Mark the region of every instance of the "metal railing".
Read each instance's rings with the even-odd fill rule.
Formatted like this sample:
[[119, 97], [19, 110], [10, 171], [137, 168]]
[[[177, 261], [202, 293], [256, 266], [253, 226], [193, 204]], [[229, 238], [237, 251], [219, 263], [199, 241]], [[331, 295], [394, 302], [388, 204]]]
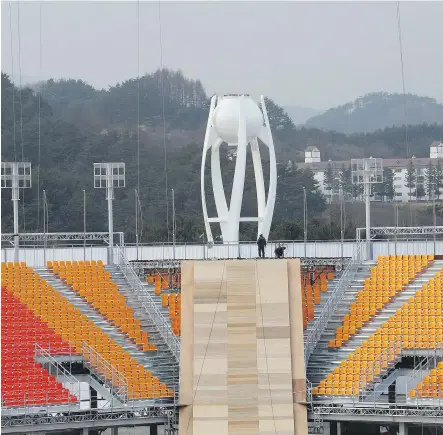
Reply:
[[119, 258], [117, 264], [133, 292], [145, 310], [145, 311], [155, 326], [174, 358], [176, 363], [178, 364], [180, 360], [180, 342], [177, 336], [173, 333], [171, 324], [169, 318], [165, 318], [162, 313], [158, 309], [154, 300], [145, 286], [141, 282], [139, 277], [131, 265], [127, 260], [121, 248], [118, 245], [115, 249], [117, 252]]
[[362, 261], [364, 251], [365, 243], [361, 241], [356, 247], [351, 260], [350, 261], [342, 274], [334, 289], [331, 293], [320, 314], [310, 327], [310, 331], [307, 335], [305, 343], [305, 366], [307, 367], [309, 359], [319, 340], [326, 328], [334, 312], [335, 307], [342, 297], [346, 290], [354, 279], [357, 273]]
[[415, 389], [419, 383], [423, 380], [424, 376], [428, 375], [431, 369], [435, 368], [440, 361], [443, 361], [443, 342], [439, 343], [436, 343], [434, 349], [430, 349], [428, 354], [422, 357], [411, 372], [408, 375], [405, 382], [406, 388], [406, 393], [405, 402], [410, 403], [417, 404], [421, 402], [434, 405], [443, 406], [443, 397], [416, 397], [414, 398], [410, 397], [410, 392]]
[[80, 381], [73, 376], [68, 370], [53, 357], [51, 355], [48, 350], [43, 348], [39, 344], [35, 343], [34, 348], [34, 355], [36, 359], [38, 359], [41, 364], [47, 364], [49, 373], [59, 378], [64, 378], [60, 380], [69, 391], [73, 395], [77, 398], [77, 401], [80, 401]]
[[358, 402], [366, 402], [371, 401], [375, 403], [377, 394], [377, 384], [381, 383], [383, 377], [388, 374], [390, 370], [394, 368], [397, 363], [401, 358], [402, 348], [402, 344], [401, 340], [396, 340], [388, 344], [390, 345], [384, 349], [366, 369], [363, 374], [359, 379], [359, 389]]
[[[303, 241], [277, 241], [269, 242], [265, 251], [268, 258], [274, 258], [274, 248], [280, 243], [286, 247], [285, 258], [300, 258], [303, 264], [321, 264], [324, 260], [328, 264], [335, 264], [346, 263], [359, 243], [352, 240], [346, 240], [343, 244], [339, 241], [325, 241], [308, 241], [305, 257]], [[43, 248], [40, 244], [20, 246], [18, 261], [25, 261], [30, 267], [44, 267], [47, 261], [60, 260], [68, 261], [91, 260], [101, 260], [108, 265], [109, 248], [103, 245], [95, 245], [88, 242], [82, 246], [78, 244], [58, 244], [54, 246]], [[192, 243], [177, 244], [175, 248], [175, 260], [231, 259], [242, 258], [257, 258], [257, 245], [253, 242], [241, 242], [234, 244], [229, 243], [209, 245]], [[380, 255], [428, 254], [443, 254], [443, 240], [437, 240], [434, 250], [434, 241], [426, 238], [396, 241], [390, 240], [375, 240], [371, 243], [373, 259]], [[165, 243], [139, 244], [138, 247], [132, 244], [119, 245], [123, 250], [126, 258], [130, 261], [174, 261], [173, 246]], [[14, 248], [1, 248], [1, 262], [7, 262], [14, 261]]]
[[122, 403], [126, 403], [128, 400], [128, 381], [126, 377], [107, 361], [94, 349], [83, 341], [82, 346], [82, 351], [84, 359], [84, 364], [102, 381], [105, 386], [110, 389], [111, 394], [115, 397]]

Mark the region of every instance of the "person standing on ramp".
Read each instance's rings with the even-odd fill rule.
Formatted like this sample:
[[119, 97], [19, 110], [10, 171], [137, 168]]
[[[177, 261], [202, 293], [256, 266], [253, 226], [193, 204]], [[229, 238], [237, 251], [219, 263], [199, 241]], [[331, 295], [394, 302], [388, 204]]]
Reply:
[[258, 239], [257, 241], [259, 256], [260, 258], [264, 258], [265, 256], [265, 249], [267, 242], [263, 234], [260, 234]]

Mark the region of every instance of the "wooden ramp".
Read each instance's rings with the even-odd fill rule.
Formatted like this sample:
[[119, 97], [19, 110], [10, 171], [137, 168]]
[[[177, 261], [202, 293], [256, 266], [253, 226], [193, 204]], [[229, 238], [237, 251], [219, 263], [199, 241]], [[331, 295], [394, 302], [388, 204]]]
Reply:
[[306, 407], [301, 404], [294, 403], [296, 395], [300, 401], [305, 393], [305, 378], [300, 269], [299, 259], [277, 260], [244, 260], [188, 261], [182, 263], [182, 297], [180, 383], [180, 412], [179, 435], [255, 435], [262, 434], [295, 435], [304, 435], [308, 433]]

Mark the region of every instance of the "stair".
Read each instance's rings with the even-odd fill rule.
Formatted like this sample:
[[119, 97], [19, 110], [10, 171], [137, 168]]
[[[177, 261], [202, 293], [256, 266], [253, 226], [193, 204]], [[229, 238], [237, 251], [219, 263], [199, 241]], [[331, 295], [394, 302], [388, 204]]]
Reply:
[[[169, 373], [168, 378], [172, 377], [174, 385], [176, 385], [175, 391], [178, 391], [179, 361], [177, 357], [173, 354], [164, 339], [164, 333], [162, 334], [150, 315], [140, 302], [139, 297], [133, 289], [131, 285], [126, 278], [119, 266], [113, 265], [109, 265], [104, 268], [110, 273], [112, 281], [117, 284], [120, 293], [125, 296], [126, 304], [133, 309], [134, 317], [140, 321], [142, 328], [148, 332], [151, 340], [157, 345], [158, 351], [158, 359], [156, 363], [161, 365], [161, 371], [166, 371]], [[168, 309], [161, 307], [161, 300], [158, 296], [154, 295], [154, 286], [143, 285], [144, 289], [151, 294], [153, 303], [168, 324], [169, 324], [167, 334], [173, 334], [170, 326]], [[171, 386], [170, 382], [168, 385]]]
[[[359, 265], [353, 279], [347, 284], [341, 297], [337, 304], [333, 307], [327, 307], [327, 299], [322, 304], [321, 310], [330, 309], [334, 310], [331, 314], [328, 322], [309, 359], [307, 366], [307, 376], [310, 381], [315, 383], [317, 368], [324, 368], [324, 353], [329, 351], [328, 347], [328, 343], [335, 335], [336, 328], [340, 326], [344, 315], [349, 311], [351, 303], [354, 301], [358, 292], [362, 287], [365, 279], [369, 276], [371, 267], [376, 263], [370, 260]], [[315, 321], [311, 321], [305, 334], [306, 338], [316, 326]], [[336, 288], [327, 291], [331, 297]], [[341, 284], [337, 281], [336, 287]]]
[[388, 304], [373, 318], [341, 347], [338, 349], [328, 349], [328, 342], [335, 337], [337, 327], [341, 326], [344, 315], [348, 313], [350, 305], [355, 299], [358, 292], [363, 286], [364, 279], [369, 275], [369, 269], [376, 263], [367, 263], [368, 267], [366, 273], [359, 276], [345, 292], [344, 298], [336, 308], [327, 327], [309, 361], [307, 372], [308, 379], [315, 385], [323, 379], [351, 353], [365, 341], [407, 301], [421, 288], [423, 284], [433, 277], [443, 266], [443, 260], [435, 260], [424, 272], [419, 274]]
[[139, 363], [152, 372], [151, 373], [176, 391], [178, 391], [178, 368], [171, 364], [169, 355], [165, 353], [163, 342], [159, 339], [159, 335], [156, 330], [152, 328], [152, 324], [148, 324], [138, 317], [136, 311], [133, 315], [141, 321], [142, 328], [149, 333], [150, 341], [157, 345], [159, 351], [153, 352], [145, 352], [141, 350], [127, 337], [116, 327], [112, 325], [100, 314], [91, 307], [67, 285], [47, 268], [35, 268], [33, 269], [57, 291], [61, 294], [91, 320], [97, 326], [118, 344], [127, 352]]

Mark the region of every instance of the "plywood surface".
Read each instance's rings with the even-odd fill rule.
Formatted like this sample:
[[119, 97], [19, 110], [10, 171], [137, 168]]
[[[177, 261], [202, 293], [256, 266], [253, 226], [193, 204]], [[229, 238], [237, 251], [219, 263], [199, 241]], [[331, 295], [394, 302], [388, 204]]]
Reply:
[[[293, 355], [291, 334], [294, 329], [291, 325], [290, 307], [291, 301], [287, 260], [222, 260], [210, 261], [184, 262], [182, 276], [182, 317], [181, 386], [180, 400], [182, 405], [189, 405], [181, 411], [180, 418], [189, 420], [187, 424], [180, 423], [180, 435], [195, 435], [222, 434], [237, 435], [277, 434], [284, 435], [295, 434], [293, 395], [292, 386], [295, 377], [293, 371]], [[183, 334], [193, 335], [186, 339]]]

